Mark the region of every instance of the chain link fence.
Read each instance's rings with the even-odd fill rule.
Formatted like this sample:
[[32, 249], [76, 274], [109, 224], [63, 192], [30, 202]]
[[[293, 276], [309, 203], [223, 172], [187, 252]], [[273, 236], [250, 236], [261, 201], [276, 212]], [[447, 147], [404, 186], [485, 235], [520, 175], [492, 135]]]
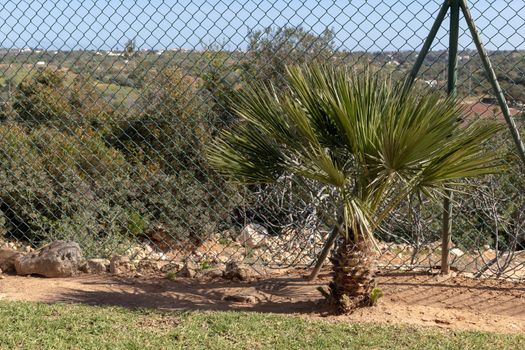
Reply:
[[[203, 151], [216, 134], [236, 121], [231, 105], [236, 92], [256, 80], [271, 81], [280, 89], [286, 65], [318, 61], [360, 68], [368, 65], [396, 79], [404, 79], [411, 70], [442, 1], [276, 1], [272, 0], [204, 1], [18, 1], [4, 1], [0, 6], [0, 238], [5, 245], [29, 251], [57, 239], [78, 241], [87, 257], [109, 257], [119, 253], [137, 260], [153, 260], [168, 263], [191, 259], [204, 268], [234, 260], [243, 261], [254, 266], [287, 267], [312, 266], [330, 231], [319, 212], [335, 216], [331, 189], [285, 177], [273, 186], [235, 187], [225, 182], [207, 166]], [[490, 146], [507, 150], [508, 172], [472, 181], [454, 198], [452, 268], [475, 277], [503, 277], [523, 280], [525, 275], [525, 179], [508, 132], [504, 132]], [[525, 130], [523, 114], [525, 99], [525, 1], [476, 1], [470, 5], [521, 134]], [[435, 270], [439, 267], [442, 205], [414, 195], [399, 207], [378, 232], [383, 268]], [[461, 23], [458, 90], [468, 118], [503, 118], [465, 24]], [[415, 83], [438, 90], [446, 90], [448, 30], [442, 27]]]

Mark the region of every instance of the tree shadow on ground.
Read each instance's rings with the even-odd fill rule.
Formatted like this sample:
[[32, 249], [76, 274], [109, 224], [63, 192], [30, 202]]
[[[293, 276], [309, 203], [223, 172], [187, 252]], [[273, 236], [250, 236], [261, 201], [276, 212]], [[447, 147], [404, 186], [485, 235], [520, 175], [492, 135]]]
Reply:
[[[313, 282], [308, 282], [300, 277], [269, 278], [250, 282], [235, 282], [223, 280], [203, 281], [182, 278], [174, 280], [161, 279], [157, 278], [143, 279], [112, 277], [110, 280], [89, 280], [82, 282], [80, 288], [64, 290], [50, 301], [56, 301], [80, 303], [95, 305], [111, 305], [132, 308], [151, 308], [175, 310], [252, 311], [270, 313], [321, 313], [325, 313], [329, 311], [322, 301], [321, 294], [315, 288], [320, 284]], [[223, 300], [229, 296], [235, 296], [252, 297], [253, 303], [242, 303]]]
[[[70, 279], [31, 279], [17, 277], [3, 285], [11, 285], [10, 290], [15, 300], [20, 293], [16, 291], [18, 285], [22, 288], [32, 288], [34, 292], [26, 291], [27, 296], [19, 299], [50, 302], [66, 302], [96, 305], [111, 305], [132, 308], [152, 308], [174, 310], [222, 310], [252, 311], [269, 313], [327, 315], [330, 311], [317, 288], [321, 286], [326, 286], [330, 280], [330, 274], [323, 272], [316, 281], [311, 282], [304, 280], [299, 272], [288, 275], [265, 277], [248, 282], [237, 282], [220, 279], [206, 281], [194, 279], [178, 278], [174, 280], [165, 279], [160, 276], [135, 278], [105, 275], [95, 276], [82, 276]], [[525, 284], [499, 280], [478, 280], [461, 277], [452, 277], [446, 278], [436, 275], [400, 272], [378, 275], [379, 286], [384, 291], [383, 305], [389, 307], [395, 304], [402, 308], [418, 307], [422, 306], [436, 309], [465, 311], [493, 315], [495, 319], [499, 315], [516, 317], [525, 319]], [[224, 300], [227, 296], [237, 296], [250, 297], [253, 302], [243, 303]]]

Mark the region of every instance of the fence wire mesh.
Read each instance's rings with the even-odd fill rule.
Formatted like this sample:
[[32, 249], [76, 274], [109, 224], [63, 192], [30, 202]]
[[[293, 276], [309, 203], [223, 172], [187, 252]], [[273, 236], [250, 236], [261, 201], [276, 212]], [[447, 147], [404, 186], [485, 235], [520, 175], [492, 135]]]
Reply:
[[[78, 241], [87, 257], [110, 257], [115, 254], [129, 255], [132, 259], [174, 262], [192, 259], [204, 268], [234, 260], [274, 267], [312, 266], [330, 231], [319, 213], [335, 215], [331, 189], [311, 183], [299, 183], [295, 177], [282, 178], [276, 185], [237, 187], [225, 182], [209, 168], [203, 153], [210, 141], [236, 121], [231, 102], [237, 92], [255, 80], [271, 81], [280, 88], [286, 65], [318, 61], [354, 67], [371, 66], [401, 80], [410, 72], [442, 1], [274, 1], [270, 0], [208, 1], [16, 1], [1, 3], [0, 44], [0, 233], [5, 245], [28, 251], [58, 239]], [[452, 269], [478, 277], [504, 277], [523, 280], [525, 273], [525, 180], [507, 130], [490, 146], [508, 150], [508, 170], [503, 174], [473, 180], [454, 201]], [[525, 130], [523, 114], [525, 99], [525, 1], [512, 0], [495, 2], [479, 0], [469, 4], [521, 134]], [[432, 270], [439, 267], [442, 205], [415, 195], [402, 204], [378, 231], [383, 268]], [[461, 22], [458, 91], [469, 118], [503, 118], [465, 24]], [[416, 82], [437, 90], [447, 89], [448, 28], [441, 28]]]

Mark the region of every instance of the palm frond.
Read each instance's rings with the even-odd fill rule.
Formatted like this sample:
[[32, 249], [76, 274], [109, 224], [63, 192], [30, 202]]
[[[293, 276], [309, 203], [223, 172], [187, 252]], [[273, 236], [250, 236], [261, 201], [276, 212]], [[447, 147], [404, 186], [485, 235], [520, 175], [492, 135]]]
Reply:
[[501, 124], [484, 121], [462, 125], [458, 124], [462, 111], [456, 101], [428, 91], [424, 93], [402, 89], [390, 81], [368, 71], [357, 73], [344, 68], [311, 65], [288, 67], [287, 88], [278, 92], [270, 85], [256, 83], [239, 93], [235, 107], [239, 122], [233, 130], [223, 132], [208, 150], [208, 158], [212, 166], [232, 180], [245, 183], [270, 183], [286, 172], [338, 188], [349, 218], [357, 221], [348, 225], [359, 225], [352, 228], [368, 235], [374, 226], [370, 223], [385, 216], [395, 203], [415, 191], [437, 196], [454, 181], [462, 178], [498, 172], [503, 169], [500, 155], [483, 147], [484, 143], [502, 128]]

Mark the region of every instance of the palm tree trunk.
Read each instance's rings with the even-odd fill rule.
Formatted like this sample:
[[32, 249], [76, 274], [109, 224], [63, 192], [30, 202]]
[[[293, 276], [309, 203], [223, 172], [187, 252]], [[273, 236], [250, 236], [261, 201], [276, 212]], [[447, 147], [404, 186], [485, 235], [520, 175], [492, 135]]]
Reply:
[[342, 236], [334, 254], [330, 259], [333, 267], [333, 279], [329, 286], [332, 300], [340, 313], [349, 313], [358, 307], [372, 305], [371, 296], [372, 291], [375, 286], [375, 276], [376, 258], [375, 254], [372, 250], [369, 242], [365, 239], [361, 239], [356, 242], [353, 241], [353, 236], [350, 231], [346, 236]]

